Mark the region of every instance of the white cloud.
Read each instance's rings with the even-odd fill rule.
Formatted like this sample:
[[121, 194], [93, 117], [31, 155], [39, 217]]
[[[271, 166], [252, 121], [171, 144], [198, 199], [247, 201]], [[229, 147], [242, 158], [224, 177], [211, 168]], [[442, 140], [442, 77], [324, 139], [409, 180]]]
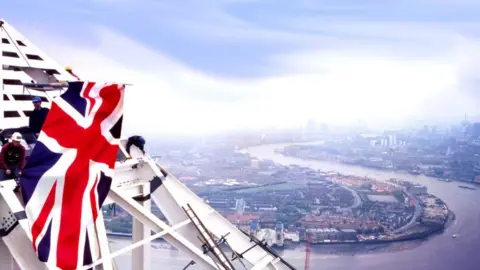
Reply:
[[39, 36], [31, 37], [31, 41], [40, 41], [39, 47], [48, 53], [59, 62], [73, 66], [76, 73], [83, 78], [87, 78], [91, 80], [112, 81], [135, 84], [127, 90], [125, 125], [140, 131], [177, 132], [179, 131], [195, 133], [232, 127], [242, 123], [235, 124], [233, 119], [238, 119], [242, 109], [241, 104], [236, 104], [232, 107], [230, 103], [218, 102], [215, 98], [205, 99], [200, 97], [211, 92], [222, 94], [226, 92], [240, 96], [256, 93], [241, 81], [216, 79], [188, 68], [123, 36], [105, 29], [97, 31], [100, 43], [93, 48], [74, 46], [75, 41], [69, 42], [64, 39], [52, 36], [47, 39], [40, 40]]
[[[27, 38], [33, 34], [32, 41], [40, 41], [39, 47], [44, 49], [59, 62], [73, 66], [81, 77], [96, 80], [112, 80], [135, 84], [127, 92], [125, 126], [133, 133], [145, 133], [180, 132], [201, 133], [228, 128], [239, 128], [247, 126], [303, 124], [307, 118], [338, 122], [359, 119], [374, 121], [394, 121], [428, 114], [433, 110], [453, 114], [463, 110], [458, 108], [447, 111], [446, 95], [450, 101], [464, 102], [464, 98], [457, 95], [465, 69], [471, 70], [468, 54], [453, 47], [442, 50], [443, 55], [426, 58], [418, 58], [401, 56], [395, 57], [385, 51], [372, 51], [373, 46], [361, 46], [356, 50], [341, 49], [300, 51], [271, 57], [271, 67], [286, 74], [258, 79], [228, 79], [207, 75], [146, 46], [105, 28], [98, 28], [96, 32], [97, 44], [90, 47], [79, 47], [74, 40], [69, 41], [55, 36], [40, 37], [34, 33], [26, 33]], [[462, 40], [462, 49], [469, 45], [469, 53], [478, 47], [470, 40]], [[283, 33], [286, 39], [289, 33]]]

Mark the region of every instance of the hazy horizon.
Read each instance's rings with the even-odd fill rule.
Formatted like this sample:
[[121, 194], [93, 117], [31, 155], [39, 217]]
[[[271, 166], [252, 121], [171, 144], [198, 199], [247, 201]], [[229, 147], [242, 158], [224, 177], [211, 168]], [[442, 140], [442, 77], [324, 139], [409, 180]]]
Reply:
[[[291, 127], [304, 125], [309, 118], [324, 123], [344, 125], [364, 122], [373, 127], [405, 126], [426, 123], [452, 123], [462, 121], [466, 112], [470, 120], [479, 120], [480, 54], [480, 23], [475, 11], [480, 9], [480, 3], [466, 0], [460, 1], [374, 1], [294, 1], [224, 0], [171, 2], [147, 0], [37, 1], [1, 1], [3, 11], [0, 15], [61, 65], [70, 65], [84, 79], [133, 83], [127, 93], [125, 123], [126, 133], [192, 133], [199, 134], [238, 129], [270, 127]], [[149, 120], [155, 115], [159, 122]]]

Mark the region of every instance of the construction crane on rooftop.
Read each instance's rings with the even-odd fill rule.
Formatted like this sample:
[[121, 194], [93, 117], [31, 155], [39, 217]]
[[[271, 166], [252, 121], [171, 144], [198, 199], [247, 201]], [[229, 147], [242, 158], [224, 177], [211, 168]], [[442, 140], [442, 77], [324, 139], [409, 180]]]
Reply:
[[311, 240], [311, 233], [310, 235], [307, 231], [306, 247], [305, 256], [305, 270], [309, 270], [310, 268], [310, 256], [311, 250], [310, 246]]

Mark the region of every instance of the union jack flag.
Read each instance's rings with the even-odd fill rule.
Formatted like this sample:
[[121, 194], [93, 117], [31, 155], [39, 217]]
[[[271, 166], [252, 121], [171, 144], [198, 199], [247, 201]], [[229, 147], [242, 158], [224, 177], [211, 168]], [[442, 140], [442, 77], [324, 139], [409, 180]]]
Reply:
[[49, 267], [66, 270], [75, 269], [89, 264], [98, 257], [98, 240], [94, 227], [99, 211], [109, 191], [119, 145], [123, 115], [123, 107], [124, 87], [120, 85], [78, 81], [70, 82], [66, 92], [54, 99], [38, 140], [27, 163], [20, 181], [26, 212], [30, 225], [33, 246], [40, 260], [47, 263]]

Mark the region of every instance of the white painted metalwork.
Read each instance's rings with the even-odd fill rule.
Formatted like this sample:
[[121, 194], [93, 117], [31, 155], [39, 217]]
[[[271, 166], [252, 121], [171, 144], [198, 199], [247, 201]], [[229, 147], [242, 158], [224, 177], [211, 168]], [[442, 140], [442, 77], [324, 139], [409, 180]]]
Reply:
[[[237, 228], [148, 156], [143, 154], [133, 147], [131, 157], [126, 153], [124, 140], [119, 149], [125, 158], [118, 158], [116, 165], [112, 187], [105, 204], [115, 203], [131, 214], [134, 220], [132, 227], [132, 245], [112, 253], [110, 250], [102, 214], [98, 216], [98, 221], [93, 225], [99, 236], [99, 252], [101, 258], [85, 268], [112, 270], [116, 269], [114, 258], [132, 250], [132, 270], [152, 270], [149, 244], [152, 240], [161, 237], [173, 246], [187, 255], [198, 265], [206, 269], [295, 269], [255, 238]], [[1, 26], [2, 49], [0, 77], [0, 98], [2, 98], [0, 109], [0, 130], [26, 126], [28, 122], [28, 111], [33, 110], [30, 99], [24, 97], [40, 96], [45, 98], [47, 104], [52, 98], [51, 92], [40, 89], [33, 90], [24, 86], [32, 81], [36, 83], [48, 83], [65, 80], [73, 80], [71, 76], [8, 24], [4, 21]], [[26, 270], [47, 269], [46, 265], [40, 262], [33, 250], [28, 225], [21, 200], [14, 190], [16, 183], [12, 180], [0, 181], [0, 232], [3, 241], [0, 242], [0, 269], [15, 269]], [[150, 208], [152, 199], [169, 222], [164, 222], [151, 213]], [[33, 55], [43, 60], [29, 60]], [[242, 263], [231, 262], [235, 260]]]

